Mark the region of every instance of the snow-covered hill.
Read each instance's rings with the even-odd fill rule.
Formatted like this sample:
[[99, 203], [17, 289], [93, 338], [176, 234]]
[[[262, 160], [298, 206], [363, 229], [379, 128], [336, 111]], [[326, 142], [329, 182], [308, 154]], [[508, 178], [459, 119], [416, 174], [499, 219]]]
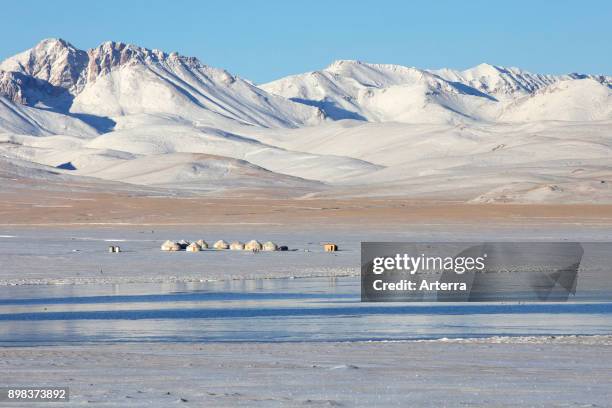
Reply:
[[[107, 117], [144, 113], [156, 113], [167, 114], [212, 125], [232, 120], [251, 125], [271, 127], [278, 126], [290, 127], [308, 124], [315, 124], [323, 118], [318, 109], [295, 103], [278, 96], [271, 95], [250, 83], [223, 70], [207, 66], [194, 58], [181, 56], [176, 53], [167, 54], [158, 50], [151, 50], [123, 43], [107, 42], [86, 52], [77, 49], [63, 40], [49, 39], [41, 42], [33, 48], [8, 59], [0, 64], [0, 70], [18, 73], [38, 80], [38, 87], [46, 86], [57, 94], [35, 100], [23, 96], [29, 94], [31, 86], [24, 83], [19, 85], [21, 89], [6, 92], [4, 96], [12, 97], [14, 101], [76, 113]], [[0, 89], [8, 88], [12, 78], [6, 78], [0, 85]], [[67, 93], [72, 99], [68, 104], [65, 100]]]
[[205, 154], [185, 153], [170, 153], [172, 154], [142, 156], [116, 164], [90, 174], [92, 176], [108, 180], [116, 180], [139, 185], [146, 185], [164, 187], [172, 189], [185, 189], [201, 191], [219, 191], [251, 188], [252, 189], [301, 189], [306, 192], [324, 187], [319, 183], [275, 173], [245, 161]]
[[584, 121], [586, 122], [605, 120], [612, 118], [612, 88], [590, 78], [583, 79], [559, 81], [549, 86], [541, 88], [533, 93], [517, 99], [506, 105], [500, 115], [500, 121], [529, 122], [547, 120]]
[[612, 76], [574, 74], [548, 75], [484, 64], [464, 71], [447, 69], [433, 70], [341, 60], [322, 70], [283, 78], [260, 86], [190, 57], [109, 41], [85, 52], [62, 40], [50, 39], [0, 63], [0, 166], [7, 180], [29, 179], [27, 184], [57, 180], [58, 184], [91, 183], [100, 180], [102, 190], [115, 183], [123, 188], [133, 184], [136, 192], [154, 188], [212, 194], [252, 190], [296, 196], [391, 196], [461, 200], [480, 202], [612, 202]]
[[507, 68], [488, 64], [481, 64], [475, 67], [462, 71], [448, 69], [432, 70], [429, 71], [449, 81], [461, 83], [469, 86], [491, 95], [500, 100], [516, 98], [534, 93], [541, 89], [561, 81], [565, 81], [581, 79], [591, 79], [606, 85], [612, 85], [612, 76], [575, 74], [555, 75], [536, 74], [514, 67]]
[[[600, 111], [598, 101], [592, 101], [588, 96], [589, 91], [602, 95], [612, 93], [612, 77], [574, 74], [558, 76], [535, 74], [515, 68], [505, 68], [485, 64], [463, 71], [446, 69], [436, 70], [427, 70], [388, 64], [371, 64], [358, 61], [340, 60], [322, 70], [288, 77], [262, 85], [263, 89], [305, 104], [319, 107], [330, 117], [336, 119], [349, 118], [380, 122], [396, 121], [406, 123], [468, 123], [473, 120], [491, 122], [520, 119], [523, 114], [508, 112], [520, 108], [515, 102], [519, 99], [535, 95], [546, 95], [540, 98], [542, 104], [547, 105], [546, 94], [551, 96], [555, 108], [530, 109], [529, 121], [546, 120], [576, 120], [585, 116], [575, 111], [594, 110]], [[560, 87], [586, 88], [581, 96], [577, 90], [565, 103], [547, 89], [555, 89], [561, 83], [572, 83]], [[611, 117], [597, 114], [592, 119], [606, 119]]]
[[12, 133], [33, 135], [40, 136], [58, 134], [64, 134], [78, 136], [87, 138], [96, 136], [99, 134], [95, 129], [79, 119], [71, 115], [62, 114], [46, 110], [38, 109], [12, 102], [12, 101], [0, 96], [0, 133]]

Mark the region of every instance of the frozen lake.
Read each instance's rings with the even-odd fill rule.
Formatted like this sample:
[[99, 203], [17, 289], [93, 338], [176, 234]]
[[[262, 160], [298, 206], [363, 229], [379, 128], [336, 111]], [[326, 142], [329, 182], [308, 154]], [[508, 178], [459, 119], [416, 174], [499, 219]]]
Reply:
[[296, 342], [394, 340], [501, 336], [610, 334], [612, 330], [612, 305], [609, 292], [579, 296], [567, 303], [490, 304], [486, 303], [455, 304], [443, 303], [361, 303], [359, 297], [359, 279], [355, 277], [335, 278], [265, 279], [194, 283], [170, 283], [70, 285], [29, 285], [0, 288], [0, 343], [5, 346], [83, 343], [158, 342]]
[[[491, 304], [361, 303], [359, 281], [360, 242], [364, 240], [397, 241], [473, 241], [477, 240], [506, 241], [533, 239], [545, 241], [609, 241], [610, 229], [562, 225], [555, 227], [533, 225], [524, 230], [514, 227], [479, 228], [464, 226], [425, 225], [386, 231], [361, 232], [353, 229], [291, 230], [270, 227], [222, 226], [196, 231], [190, 227], [170, 227], [147, 230], [135, 227], [66, 229], [7, 228], [0, 231], [0, 343], [4, 345], [147, 342], [301, 342], [424, 339], [467, 337], [593, 334], [612, 334], [612, 288], [608, 264], [585, 262], [579, 276], [577, 296], [567, 303]], [[296, 251], [256, 254], [231, 251], [209, 251], [195, 254], [161, 252], [158, 247], [166, 238], [230, 240], [267, 239], [287, 245]], [[321, 240], [339, 243], [341, 251], [332, 254], [321, 251]], [[112, 244], [122, 245], [123, 254], [109, 254], [106, 247]]]

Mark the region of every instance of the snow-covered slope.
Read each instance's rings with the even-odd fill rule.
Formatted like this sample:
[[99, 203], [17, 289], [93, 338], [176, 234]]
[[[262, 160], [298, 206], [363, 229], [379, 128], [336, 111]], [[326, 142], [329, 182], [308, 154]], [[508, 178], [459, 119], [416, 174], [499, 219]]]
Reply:
[[314, 153], [340, 154], [383, 166], [380, 170], [335, 180], [336, 189], [325, 194], [353, 196], [386, 196], [440, 199], [473, 200], [481, 202], [612, 202], [612, 120], [591, 122], [548, 121], [524, 124], [519, 123], [458, 125], [348, 122], [341, 121], [314, 128], [305, 128], [282, 132], [270, 130], [254, 135], [258, 140], [288, 149]]
[[543, 88], [547, 87], [561, 81], [580, 79], [591, 79], [606, 85], [612, 85], [612, 76], [570, 74], [566, 75], [552, 75], [536, 74], [514, 67], [507, 68], [488, 64], [481, 64], [477, 66], [463, 71], [449, 69], [431, 70], [429, 71], [449, 81], [464, 84], [479, 90], [484, 93], [491, 95], [500, 100], [512, 99], [532, 94]]
[[39, 189], [73, 191], [76, 189], [91, 188], [103, 191], [112, 187], [124, 187], [124, 191], [127, 185], [121, 186], [121, 183], [113, 183], [100, 180], [93, 178], [80, 177], [69, 173], [62, 170], [24, 160], [6, 153], [0, 152], [0, 189], [3, 193], [12, 191], [35, 189]]
[[547, 87], [542, 88], [532, 94], [520, 98], [505, 106], [500, 116], [500, 121], [529, 122], [545, 120], [580, 121], [586, 122], [612, 119], [612, 88], [595, 80], [588, 78], [584, 79], [559, 81]]
[[97, 136], [98, 132], [92, 127], [75, 117], [45, 110], [37, 109], [27, 106], [15, 103], [3, 97], [0, 97], [0, 133], [15, 133], [42, 136], [42, 135], [61, 134], [71, 135], [88, 138]]
[[[599, 94], [612, 88], [612, 77], [574, 74], [558, 76], [535, 74], [515, 68], [506, 68], [483, 64], [465, 71], [445, 70], [424, 70], [396, 65], [363, 63], [358, 61], [338, 61], [323, 70], [287, 77], [262, 85], [263, 89], [305, 104], [321, 107], [329, 117], [336, 119], [357, 119], [380, 122], [396, 121], [406, 123], [468, 123], [473, 120], [492, 122], [518, 119], [520, 114], [508, 115], [506, 111], [511, 110], [518, 99], [538, 94], [541, 104], [547, 105], [547, 96], [553, 93], [559, 83], [571, 82], [573, 88], [585, 88], [567, 96], [573, 99], [566, 104], [552, 103], [553, 108], [531, 111], [528, 120], [581, 120], [585, 115], [579, 112], [592, 108], [589, 104], [586, 108], [580, 106], [590, 102], [589, 93], [594, 87], [591, 83], [600, 83]], [[596, 114], [587, 120], [604, 119], [605, 115]]]
[[449, 69], [433, 70], [431, 72], [449, 81], [463, 84], [479, 90], [495, 97], [501, 100], [514, 97], [527, 95], [547, 86], [553, 84], [559, 80], [557, 76], [549, 75], [534, 74], [517, 68], [508, 68], [490, 65], [491, 64], [481, 64], [477, 66], [463, 71], [458, 71]]
[[311, 189], [322, 188], [322, 184], [275, 173], [244, 161], [213, 155], [189, 153], [173, 153], [171, 154], [142, 156], [132, 160], [125, 160], [118, 164], [96, 172], [89, 173], [89, 175], [104, 179], [121, 181], [134, 184], [161, 186], [174, 189], [181, 188], [187, 188], [191, 190], [228, 190], [242, 188], [300, 188]]
[[265, 90], [306, 104], [320, 107], [332, 119], [354, 119], [380, 122], [391, 121], [399, 121], [417, 123], [442, 122], [446, 123], [481, 116], [479, 109], [489, 102], [491, 98], [477, 90], [447, 81], [436, 75], [423, 70], [395, 65], [369, 64], [356, 61], [340, 60], [323, 70], [292, 76], [262, 85]]
[[[38, 137], [14, 135], [0, 135], [0, 181], [4, 191], [27, 188], [47, 189], [51, 183], [57, 186], [84, 188], [94, 191], [125, 191], [131, 183], [135, 192], [143, 191], [142, 186], [152, 186], [160, 195], [169, 190], [172, 195], [179, 191], [233, 195], [256, 191], [275, 196], [298, 196], [324, 190], [328, 188], [322, 183], [273, 172], [247, 162], [226, 157], [195, 153], [172, 153], [144, 155], [132, 154], [116, 150], [90, 149], [85, 147], [82, 139], [63, 136]], [[114, 184], [106, 181], [117, 181], [130, 184]]]
[[[176, 53], [167, 54], [158, 50], [151, 50], [123, 43], [107, 42], [86, 52], [77, 49], [63, 40], [49, 39], [43, 41], [33, 48], [6, 60], [0, 64], [1, 70], [22, 74], [39, 80], [39, 85], [66, 91], [73, 99], [69, 103], [64, 102], [61, 106], [73, 113], [110, 117], [144, 113], [154, 113], [168, 114], [213, 125], [231, 120], [246, 124], [267, 127], [283, 126], [290, 127], [317, 123], [324, 118], [318, 109], [289, 101], [283, 98], [269, 94], [250, 83], [223, 70], [207, 66], [194, 58], [181, 56]], [[23, 97], [32, 87], [22, 83], [27, 89], [13, 89], [3, 95], [18, 102], [30, 101]], [[55, 101], [44, 101], [44, 106], [60, 109], [60, 104]], [[4, 88], [10, 88], [8, 83]]]
[[87, 84], [76, 97], [71, 111], [108, 116], [118, 116], [143, 113], [160, 113], [171, 114], [214, 125], [216, 118], [228, 118], [247, 124], [270, 127], [279, 126], [294, 126], [316, 123], [323, 118], [317, 109], [291, 102], [277, 96], [270, 95], [250, 83], [223, 70], [206, 66], [194, 58], [183, 57], [175, 53], [170, 54], [120, 43], [108, 42], [88, 52], [89, 60], [86, 74]]
[[89, 175], [112, 166], [138, 157], [155, 155], [162, 158], [165, 154], [184, 153], [198, 153], [226, 157], [246, 161], [274, 172], [312, 180], [333, 181], [339, 178], [357, 176], [379, 170], [382, 167], [357, 159], [335, 155], [306, 153], [284, 149], [262, 143], [255, 140], [210, 129], [206, 131], [180, 126], [153, 126], [108, 133], [88, 141], [83, 141], [72, 138], [53, 136], [51, 143], [42, 143], [36, 138], [17, 136], [9, 136], [5, 139], [14, 143], [9, 147], [14, 154], [26, 159], [53, 166], [69, 163], [75, 168], [77, 174]]

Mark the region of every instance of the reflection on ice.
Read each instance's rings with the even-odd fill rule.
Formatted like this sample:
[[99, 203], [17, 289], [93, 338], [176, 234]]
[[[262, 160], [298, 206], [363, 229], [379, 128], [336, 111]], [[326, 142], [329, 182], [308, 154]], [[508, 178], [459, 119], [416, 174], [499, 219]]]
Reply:
[[315, 278], [307, 279], [251, 280], [183, 284], [93, 285], [19, 287], [0, 291], [0, 342], [6, 345], [25, 344], [55, 344], [79, 342], [172, 341], [186, 342], [245, 341], [353, 341], [494, 336], [509, 335], [609, 334], [612, 330], [612, 304], [605, 301], [610, 296], [591, 296], [577, 302], [509, 304], [480, 303], [458, 304], [417, 304], [403, 303], [377, 304], [359, 303], [359, 278]]

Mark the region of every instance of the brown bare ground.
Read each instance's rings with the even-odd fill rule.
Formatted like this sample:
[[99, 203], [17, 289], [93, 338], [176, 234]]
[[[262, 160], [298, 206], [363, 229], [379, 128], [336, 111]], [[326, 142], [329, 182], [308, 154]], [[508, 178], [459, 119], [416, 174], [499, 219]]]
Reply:
[[398, 223], [446, 223], [455, 224], [492, 223], [514, 223], [527, 225], [531, 222], [555, 224], [559, 223], [612, 224], [612, 205], [582, 204], [541, 204], [471, 204], [458, 202], [422, 201], [399, 199], [303, 199], [186, 197], [134, 195], [124, 191], [109, 193], [86, 191], [68, 191], [22, 190], [4, 191], [0, 190], [0, 225], [76, 225], [121, 224], [159, 225], [184, 224], [202, 225], [211, 224], [238, 224], [313, 225], [392, 225]]

